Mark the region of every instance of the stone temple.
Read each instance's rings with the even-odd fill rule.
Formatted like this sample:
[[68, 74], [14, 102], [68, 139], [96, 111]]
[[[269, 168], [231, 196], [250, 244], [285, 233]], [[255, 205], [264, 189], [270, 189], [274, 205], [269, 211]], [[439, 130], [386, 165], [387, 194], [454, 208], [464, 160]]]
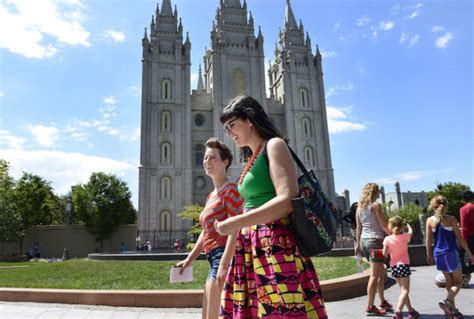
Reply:
[[[216, 0], [216, 13], [210, 32], [210, 43], [204, 54], [196, 89], [191, 89], [191, 39], [183, 31], [183, 22], [169, 0], [164, 0], [152, 17], [150, 28], [146, 29], [142, 42], [141, 154], [139, 172], [139, 220], [138, 229], [141, 240], [151, 240], [154, 248], [168, 248], [176, 239], [187, 241], [186, 232], [191, 225], [190, 221], [181, 219], [178, 215], [186, 205], [204, 203], [207, 195], [212, 189], [212, 184], [202, 168], [205, 141], [213, 136], [223, 140], [233, 148], [234, 158], [239, 159], [239, 151], [225, 135], [219, 120], [221, 111], [231, 99], [240, 94], [251, 95], [261, 103], [276, 125], [290, 139], [290, 144], [308, 168], [316, 173], [324, 191], [332, 202], [336, 200], [333, 170], [331, 160], [321, 55], [316, 45], [314, 54], [309, 34], [304, 32], [303, 22], [297, 23], [291, 3], [287, 0], [282, 27], [267, 72], [264, 60], [264, 37], [259, 27], [255, 28], [255, 22], [245, 0]], [[243, 166], [236, 160], [229, 170], [229, 179], [237, 181]], [[269, 87], [266, 87], [265, 77], [269, 78]]]

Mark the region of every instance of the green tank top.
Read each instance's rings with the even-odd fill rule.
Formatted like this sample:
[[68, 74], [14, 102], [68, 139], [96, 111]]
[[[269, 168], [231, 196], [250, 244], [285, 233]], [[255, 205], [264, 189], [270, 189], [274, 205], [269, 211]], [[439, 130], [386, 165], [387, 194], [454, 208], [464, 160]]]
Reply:
[[276, 192], [271, 179], [268, 165], [265, 159], [266, 153], [266, 145], [255, 161], [254, 164], [246, 175], [241, 185], [239, 185], [239, 191], [241, 195], [245, 200], [245, 208], [256, 208], [262, 205], [276, 196]]

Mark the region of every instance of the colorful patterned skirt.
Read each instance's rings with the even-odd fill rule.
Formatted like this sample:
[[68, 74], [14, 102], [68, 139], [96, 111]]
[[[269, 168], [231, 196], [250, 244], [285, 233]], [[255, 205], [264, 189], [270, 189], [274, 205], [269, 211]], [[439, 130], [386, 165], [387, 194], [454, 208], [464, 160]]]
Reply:
[[236, 251], [229, 270], [222, 295], [222, 300], [220, 318], [327, 318], [318, 277], [310, 258], [301, 256], [290, 228], [291, 221], [288, 217], [269, 224], [252, 226], [242, 229], [237, 239]]

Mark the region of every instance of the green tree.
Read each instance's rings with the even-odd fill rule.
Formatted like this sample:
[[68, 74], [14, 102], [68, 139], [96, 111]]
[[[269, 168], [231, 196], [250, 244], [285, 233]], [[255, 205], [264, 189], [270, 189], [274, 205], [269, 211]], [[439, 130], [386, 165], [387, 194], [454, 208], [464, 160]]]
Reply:
[[2, 256], [4, 253], [4, 242], [15, 242], [24, 236], [25, 231], [21, 216], [17, 210], [15, 204], [13, 192], [14, 192], [15, 180], [8, 175], [9, 167], [8, 163], [0, 158], [0, 240], [2, 243]]
[[195, 242], [197, 238], [202, 231], [202, 227], [200, 222], [199, 221], [199, 216], [202, 211], [203, 211], [204, 207], [198, 204], [191, 204], [193, 205], [184, 206], [182, 212], [178, 214], [182, 219], [186, 220], [190, 220], [194, 223], [193, 224], [189, 231], [187, 232], [188, 234], [193, 236]]
[[411, 243], [422, 243], [424, 226], [420, 224], [420, 215], [424, 215], [425, 209], [418, 205], [413, 204], [409, 204], [401, 207], [397, 209], [387, 211], [387, 220], [392, 217], [396, 215], [400, 216], [404, 221], [405, 223], [409, 223], [414, 229], [414, 237]]
[[430, 200], [437, 195], [441, 195], [447, 198], [449, 205], [449, 212], [459, 220], [459, 211], [462, 205], [460, 196], [462, 191], [470, 189], [470, 187], [461, 183], [453, 182], [448, 182], [444, 183], [438, 183], [434, 190], [427, 193], [428, 200]]
[[117, 229], [120, 224], [133, 223], [136, 221], [136, 211], [133, 206], [131, 200], [131, 194], [126, 183], [122, 181], [116, 176], [99, 172], [92, 174], [87, 184], [74, 187], [72, 192], [73, 210], [79, 215], [79, 219], [84, 222], [87, 229], [100, 243], [100, 248], [103, 252], [103, 240], [109, 238]]
[[18, 181], [15, 190], [15, 200], [18, 210], [22, 217], [25, 229], [38, 225], [48, 225], [62, 223], [58, 216], [61, 216], [59, 201], [59, 197], [55, 195], [49, 181], [46, 180], [39, 176], [24, 172], [22, 177]]

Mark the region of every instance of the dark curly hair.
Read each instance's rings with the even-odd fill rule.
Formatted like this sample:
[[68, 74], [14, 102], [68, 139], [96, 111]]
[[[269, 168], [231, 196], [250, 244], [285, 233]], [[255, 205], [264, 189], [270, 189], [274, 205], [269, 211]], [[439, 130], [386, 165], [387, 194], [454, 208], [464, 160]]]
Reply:
[[[248, 119], [253, 125], [260, 136], [266, 140], [276, 137], [282, 138], [286, 142], [288, 143], [288, 139], [282, 135], [273, 123], [259, 102], [250, 96], [244, 95], [240, 95], [231, 100], [223, 110], [220, 116], [220, 120], [222, 124], [229, 120], [234, 118], [243, 119]], [[241, 149], [240, 160], [246, 162], [252, 154], [251, 149], [246, 146]]]

